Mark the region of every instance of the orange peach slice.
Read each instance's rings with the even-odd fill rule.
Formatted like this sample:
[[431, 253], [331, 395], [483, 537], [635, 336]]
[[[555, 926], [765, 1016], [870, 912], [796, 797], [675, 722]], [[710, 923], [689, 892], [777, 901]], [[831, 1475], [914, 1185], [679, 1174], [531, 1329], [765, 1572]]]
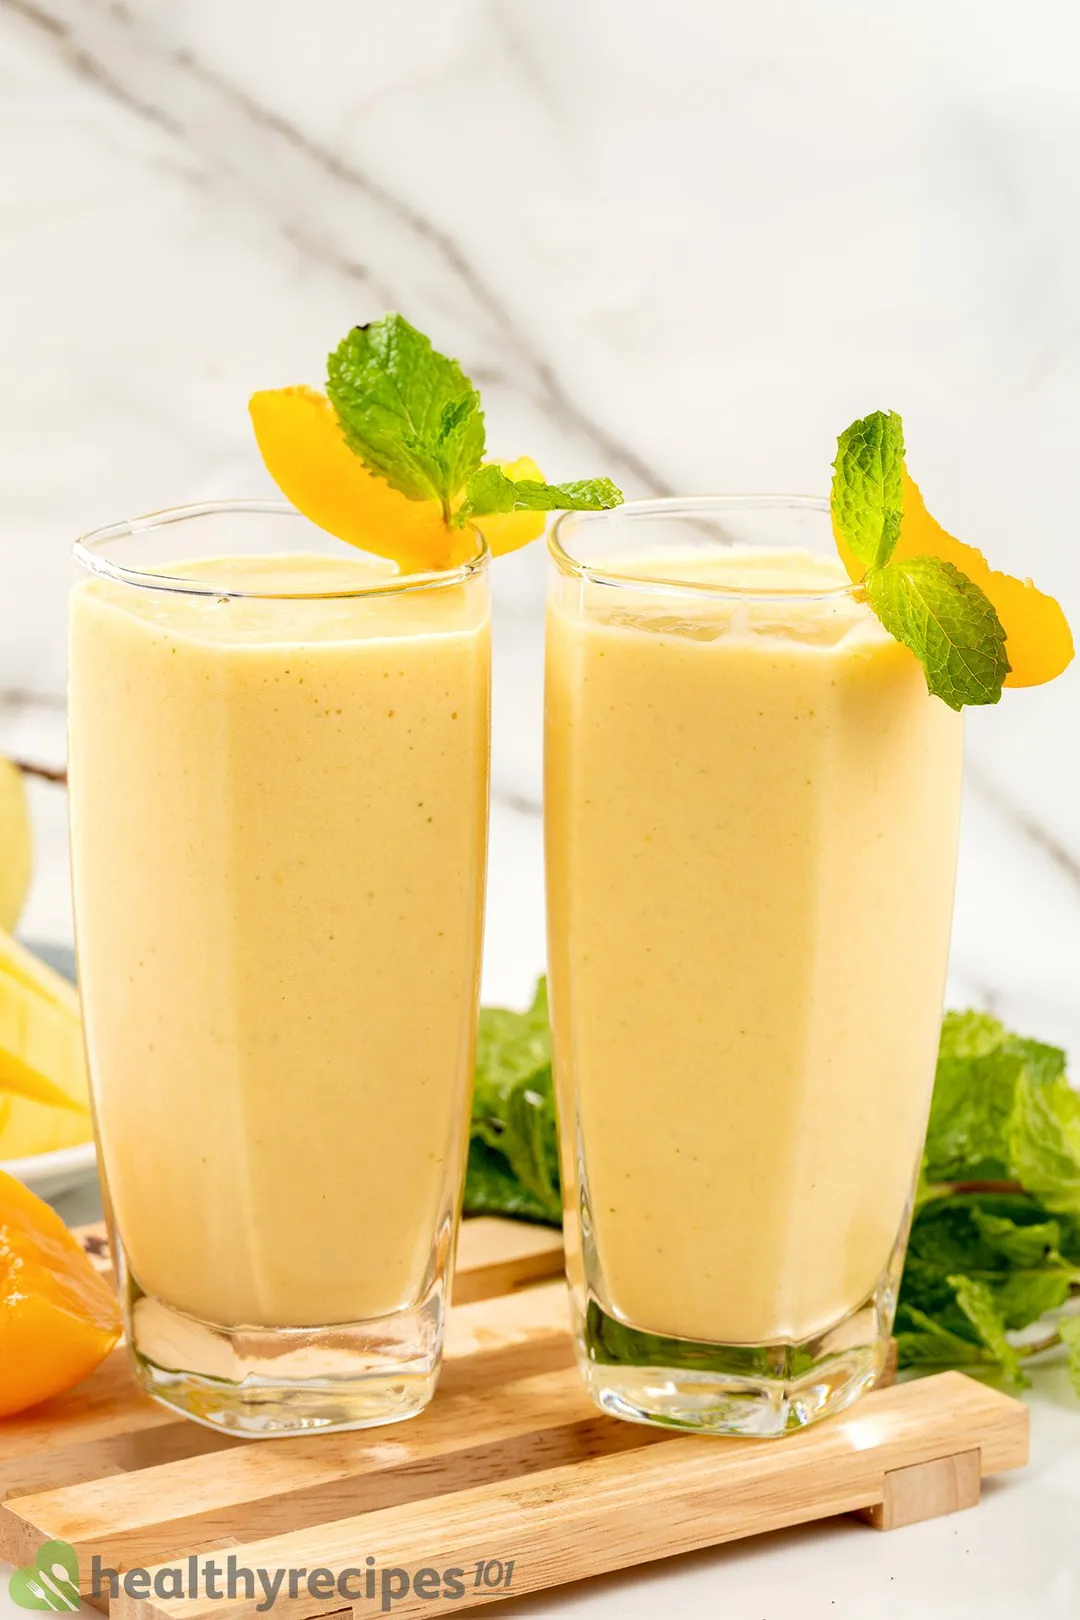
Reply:
[[[452, 529], [444, 522], [439, 502], [410, 500], [369, 469], [346, 443], [335, 410], [326, 396], [303, 385], [255, 393], [248, 403], [256, 438], [265, 465], [284, 495], [313, 523], [351, 545], [395, 561], [403, 573], [445, 569], [457, 565], [475, 551], [475, 539], [469, 528]], [[495, 556], [517, 549], [544, 532], [546, 513], [515, 512], [488, 516], [474, 521]], [[539, 468], [528, 457], [502, 465], [509, 478], [542, 479]]]
[[[1011, 688], [1046, 684], [1064, 671], [1074, 656], [1073, 637], [1058, 601], [1036, 589], [1033, 583], [991, 569], [982, 552], [955, 539], [928, 513], [920, 489], [903, 468], [902, 521], [895, 559], [931, 555], [952, 563], [988, 595], [1006, 632], [1006, 652], [1012, 669], [1003, 683]], [[833, 528], [839, 553], [850, 578], [858, 583], [867, 571]]]
[[0, 1171], [0, 1419], [68, 1390], [88, 1376], [119, 1340], [121, 1327], [116, 1298], [57, 1214], [15, 1179]]
[[404, 573], [449, 567], [457, 536], [445, 526], [438, 502], [412, 501], [370, 471], [347, 445], [333, 407], [324, 395], [303, 386], [257, 392], [248, 404], [258, 445], [267, 469], [287, 498], [313, 523], [353, 546], [396, 561]]

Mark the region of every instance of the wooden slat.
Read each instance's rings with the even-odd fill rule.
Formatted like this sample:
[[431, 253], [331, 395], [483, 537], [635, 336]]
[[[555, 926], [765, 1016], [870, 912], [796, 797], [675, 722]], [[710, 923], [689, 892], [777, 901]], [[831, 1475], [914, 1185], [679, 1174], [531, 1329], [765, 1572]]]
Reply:
[[117, 1569], [158, 1564], [266, 1533], [268, 1524], [278, 1533], [308, 1529], [354, 1514], [414, 1501], [670, 1439], [665, 1433], [603, 1417], [592, 1405], [574, 1368], [440, 1397], [421, 1416], [391, 1433], [359, 1432], [283, 1441], [271, 1446], [256, 1443], [24, 1498], [0, 1508], [0, 1549], [5, 1557], [21, 1563], [50, 1535], [72, 1543], [86, 1570], [95, 1554]]
[[[0, 1481], [7, 1501], [124, 1473], [236, 1450], [248, 1453], [253, 1447], [182, 1419], [135, 1391], [124, 1355], [118, 1351], [81, 1388], [0, 1425]], [[449, 1315], [439, 1406], [447, 1395], [476, 1398], [499, 1384], [569, 1367], [574, 1355], [567, 1331], [567, 1294], [562, 1283], [545, 1283], [537, 1288], [453, 1308]], [[0, 1557], [14, 1558], [11, 1547], [24, 1545], [5, 1505], [0, 1505]], [[297, 1445], [321, 1448], [336, 1442], [333, 1436], [282, 1441], [253, 1448], [268, 1454]]]
[[170, 1456], [187, 1454], [170, 1448], [180, 1436], [168, 1437], [167, 1430], [182, 1431], [181, 1443], [193, 1449], [206, 1449], [199, 1435], [212, 1439], [209, 1432], [183, 1422], [137, 1390], [131, 1379], [126, 1351], [118, 1348], [81, 1386], [21, 1414], [0, 1422], [0, 1499], [113, 1472], [118, 1468], [144, 1465], [141, 1459], [154, 1458], [160, 1444]]
[[563, 1271], [562, 1232], [549, 1227], [490, 1217], [472, 1217], [461, 1222], [453, 1289], [453, 1303], [457, 1305], [498, 1296], [541, 1280], [560, 1277]]
[[[326, 1569], [338, 1574], [372, 1556], [377, 1569], [400, 1569], [412, 1578], [419, 1569], [469, 1569], [488, 1560], [514, 1561], [512, 1593], [525, 1593], [826, 1516], [855, 1512], [885, 1500], [885, 1474], [959, 1453], [977, 1451], [984, 1474], [1021, 1466], [1027, 1455], [1027, 1411], [1021, 1404], [958, 1374], [948, 1373], [867, 1396], [850, 1414], [774, 1443], [676, 1438], [555, 1468], [341, 1519], [337, 1522], [230, 1546], [239, 1567]], [[119, 1597], [112, 1607], [113, 1620], [254, 1620], [261, 1594], [215, 1600]], [[282, 1590], [274, 1608], [279, 1620], [310, 1620], [342, 1610], [342, 1596], [314, 1597], [302, 1585], [294, 1597]], [[418, 1596], [410, 1591], [392, 1605], [397, 1617], [460, 1613], [460, 1599], [448, 1595]], [[503, 1599], [506, 1590], [469, 1587], [469, 1603]]]

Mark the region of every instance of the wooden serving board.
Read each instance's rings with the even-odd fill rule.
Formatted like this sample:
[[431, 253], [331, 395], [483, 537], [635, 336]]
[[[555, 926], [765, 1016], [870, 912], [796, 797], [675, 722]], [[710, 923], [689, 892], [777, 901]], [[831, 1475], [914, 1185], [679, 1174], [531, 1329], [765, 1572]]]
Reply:
[[[779, 1441], [717, 1440], [653, 1430], [604, 1417], [590, 1404], [573, 1364], [564, 1283], [550, 1278], [562, 1268], [558, 1234], [506, 1221], [465, 1222], [439, 1392], [420, 1417], [390, 1428], [268, 1442], [235, 1441], [178, 1418], [136, 1391], [119, 1350], [80, 1389], [0, 1425], [0, 1558], [29, 1563], [49, 1537], [71, 1542], [79, 1556], [83, 1594], [90, 1597], [93, 1559], [120, 1573], [112, 1620], [249, 1620], [266, 1611], [263, 1588], [250, 1595], [242, 1571], [303, 1571], [291, 1596], [284, 1580], [271, 1611], [290, 1620], [363, 1616], [389, 1609], [396, 1616], [441, 1615], [770, 1530], [840, 1514], [855, 1514], [885, 1529], [977, 1504], [982, 1477], [1022, 1465], [1027, 1459], [1028, 1415], [1024, 1405], [955, 1372], [872, 1392], [844, 1415]], [[240, 1571], [234, 1596], [206, 1597], [205, 1569], [211, 1557], [223, 1573], [231, 1555]], [[199, 1596], [173, 1596], [178, 1578], [190, 1583], [192, 1559], [202, 1573]], [[129, 1591], [123, 1591], [123, 1571], [150, 1570]], [[109, 1265], [99, 1233], [84, 1238]]]

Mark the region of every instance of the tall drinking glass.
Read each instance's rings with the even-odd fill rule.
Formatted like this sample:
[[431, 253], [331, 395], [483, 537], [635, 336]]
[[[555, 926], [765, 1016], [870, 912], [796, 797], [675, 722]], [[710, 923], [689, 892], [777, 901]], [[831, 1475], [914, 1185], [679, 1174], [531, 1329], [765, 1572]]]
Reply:
[[172, 510], [92, 534], [75, 547], [82, 574], [70, 604], [70, 782], [77, 948], [96, 1124], [129, 1344], [138, 1382], [164, 1402], [214, 1427], [253, 1435], [390, 1422], [418, 1412], [434, 1391], [466, 1147], [478, 998], [487, 821], [490, 662], [486, 547], [453, 572], [401, 578], [390, 565], [334, 541], [284, 505], [237, 502]]
[[935, 1066], [951, 922], [961, 777], [962, 720], [928, 693], [919, 663], [882, 629], [837, 560], [826, 502], [793, 496], [664, 500], [560, 519], [553, 534], [547, 658], [546, 821], [551, 1005], [566, 1205], [567, 1249], [579, 1360], [592, 1395], [605, 1410], [627, 1418], [719, 1433], [776, 1435], [843, 1408], [878, 1377], [887, 1347]]

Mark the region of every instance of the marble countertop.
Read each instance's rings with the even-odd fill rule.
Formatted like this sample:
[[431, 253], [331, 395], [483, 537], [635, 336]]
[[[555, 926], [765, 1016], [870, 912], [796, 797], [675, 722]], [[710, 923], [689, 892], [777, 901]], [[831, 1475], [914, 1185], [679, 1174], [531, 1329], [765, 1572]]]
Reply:
[[[64, 608], [70, 538], [103, 522], [186, 500], [268, 492], [244, 411], [253, 388], [321, 379], [322, 357], [350, 325], [397, 306], [463, 362], [482, 388], [494, 453], [532, 452], [554, 479], [607, 471], [635, 495], [675, 490], [825, 489], [837, 429], [879, 404], [903, 411], [912, 468], [940, 519], [1019, 574], [1034, 574], [1080, 624], [1080, 564], [1070, 478], [1080, 426], [1079, 10], [1068, 0], [1043, 0], [1020, 11], [1003, 0], [911, 0], [900, 10], [833, 0], [667, 0], [417, 0], [393, 7], [370, 0], [0, 0], [0, 212], [5, 246], [0, 321], [0, 749], [46, 762], [63, 760]], [[1047, 1371], [1034, 1395], [1035, 1455], [1029, 1472], [990, 1491], [981, 1511], [882, 1538], [849, 1526], [797, 1532], [505, 1609], [523, 1614], [800, 1616], [1075, 1614], [1079, 1592], [1080, 1408]], [[1066, 1045], [1080, 1066], [1080, 674], [972, 715], [949, 1002], [990, 1007], [1017, 1028]], [[496, 687], [491, 876], [484, 987], [486, 999], [523, 1004], [544, 961], [540, 825], [540, 665], [544, 558], [535, 547], [496, 570]], [[63, 793], [34, 784], [38, 874], [23, 928], [39, 939], [70, 939]]]

